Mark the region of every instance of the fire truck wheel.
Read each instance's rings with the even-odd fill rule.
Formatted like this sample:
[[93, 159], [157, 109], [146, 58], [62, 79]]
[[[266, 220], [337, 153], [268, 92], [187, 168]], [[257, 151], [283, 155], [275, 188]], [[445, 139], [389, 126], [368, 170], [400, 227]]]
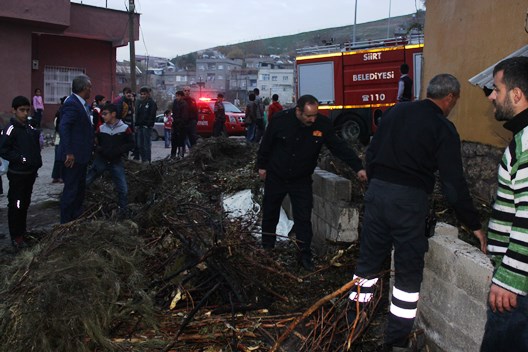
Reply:
[[[346, 141], [351, 144], [355, 144], [359, 141], [365, 144], [364, 137], [369, 135], [366, 131], [366, 127], [364, 126], [363, 122], [357, 119], [348, 119], [341, 124], [337, 126], [337, 130], [338, 136]], [[366, 140], [366, 144], [368, 144], [368, 140]]]

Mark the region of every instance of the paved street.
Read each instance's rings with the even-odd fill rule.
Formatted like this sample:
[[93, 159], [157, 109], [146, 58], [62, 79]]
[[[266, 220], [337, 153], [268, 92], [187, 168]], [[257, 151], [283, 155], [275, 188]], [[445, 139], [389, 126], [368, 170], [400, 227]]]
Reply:
[[[63, 188], [63, 184], [51, 183], [52, 179], [51, 176], [54, 160], [54, 146], [47, 146], [42, 150], [43, 166], [39, 169], [38, 176], [35, 183], [32, 196], [32, 203], [29, 210], [27, 225], [28, 230], [50, 227], [50, 225], [59, 223], [60, 217], [58, 205], [60, 194]], [[10, 244], [7, 218], [7, 200], [8, 184], [7, 175], [2, 176], [4, 194], [0, 196], [0, 247], [6, 246]], [[152, 160], [159, 160], [167, 157], [170, 153], [170, 149], [165, 149], [163, 139], [152, 143]], [[35, 212], [38, 211], [39, 207], [45, 207], [56, 208], [56, 218], [48, 218], [45, 223], [35, 220], [36, 216]]]

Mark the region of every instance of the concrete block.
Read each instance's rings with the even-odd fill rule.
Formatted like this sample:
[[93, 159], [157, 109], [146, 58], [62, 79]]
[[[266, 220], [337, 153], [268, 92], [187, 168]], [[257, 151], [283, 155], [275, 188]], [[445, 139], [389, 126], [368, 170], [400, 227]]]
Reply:
[[467, 293], [469, 296], [485, 305], [487, 301], [490, 286], [493, 273], [493, 267], [489, 258], [478, 249], [468, 244], [466, 244], [469, 248], [466, 250], [457, 252], [456, 255], [457, 258], [454, 264], [455, 281], [455, 285]]
[[347, 179], [324, 170], [316, 169], [312, 177], [313, 183], [312, 185], [313, 189], [313, 193], [318, 195], [329, 201], [341, 200], [349, 202], [351, 198], [351, 185], [350, 180]]
[[443, 316], [441, 311], [427, 304], [420, 304], [418, 311], [415, 326], [424, 329], [428, 341], [432, 341], [426, 345], [436, 347], [431, 351], [468, 352], [479, 352], [481, 341], [477, 338], [462, 334], [457, 326]]
[[453, 240], [446, 236], [442, 236], [438, 234], [434, 234], [436, 235], [429, 239], [429, 249], [425, 256], [425, 267], [432, 271], [437, 275], [450, 283], [455, 280], [454, 275], [454, 269], [452, 264], [456, 258], [454, 253], [455, 249], [446, 242], [453, 242]]
[[455, 227], [451, 225], [441, 222], [440, 222], [436, 224], [435, 231], [435, 235], [441, 235], [458, 238], [458, 229]]
[[[486, 317], [486, 301], [478, 301], [471, 297], [464, 291], [457, 287], [452, 283], [446, 281], [442, 278], [435, 275], [430, 271], [426, 269], [424, 272], [424, 279], [420, 296], [419, 307], [425, 305], [438, 311], [440, 316], [447, 321], [458, 328], [458, 334], [470, 336], [472, 338], [481, 339], [483, 334]], [[435, 317], [428, 317], [429, 321], [434, 321]], [[444, 335], [447, 339], [450, 335]]]

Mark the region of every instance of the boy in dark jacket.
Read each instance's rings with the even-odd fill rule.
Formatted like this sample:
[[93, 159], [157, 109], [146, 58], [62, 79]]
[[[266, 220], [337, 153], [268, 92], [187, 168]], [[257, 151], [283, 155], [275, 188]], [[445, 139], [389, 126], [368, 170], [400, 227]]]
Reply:
[[134, 148], [134, 140], [132, 131], [130, 127], [117, 117], [117, 107], [113, 104], [107, 104], [103, 106], [101, 113], [104, 123], [100, 126], [96, 132], [96, 150], [94, 162], [87, 174], [86, 185], [89, 186], [94, 180], [100, 176], [107, 170], [111, 173], [112, 178], [118, 194], [118, 202], [120, 215], [126, 213], [128, 203], [127, 198], [128, 190], [125, 175], [123, 159], [124, 155]]
[[40, 132], [28, 124], [28, 115], [30, 111], [30, 103], [27, 97], [17, 96], [12, 100], [12, 109], [14, 116], [10, 119], [10, 123], [5, 127], [0, 136], [0, 157], [9, 161], [9, 167], [7, 175], [9, 181], [8, 202], [8, 222], [10, 234], [13, 246], [17, 249], [21, 249], [27, 247], [24, 237], [26, 234], [26, 228], [27, 214], [31, 199], [32, 192], [38, 169], [42, 166], [41, 150], [39, 138]]

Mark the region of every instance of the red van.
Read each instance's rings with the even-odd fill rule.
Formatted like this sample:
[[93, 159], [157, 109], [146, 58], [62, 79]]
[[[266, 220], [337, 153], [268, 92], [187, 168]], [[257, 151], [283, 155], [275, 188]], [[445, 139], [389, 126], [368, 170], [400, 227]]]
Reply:
[[[196, 101], [197, 103], [198, 112], [197, 131], [198, 135], [205, 137], [212, 135], [213, 127], [215, 118], [214, 113], [214, 105], [217, 99], [207, 98], [201, 98]], [[246, 129], [243, 122], [245, 114], [233, 104], [224, 100], [223, 103], [225, 108], [226, 118], [224, 134], [228, 136], [242, 136], [246, 134]]]

